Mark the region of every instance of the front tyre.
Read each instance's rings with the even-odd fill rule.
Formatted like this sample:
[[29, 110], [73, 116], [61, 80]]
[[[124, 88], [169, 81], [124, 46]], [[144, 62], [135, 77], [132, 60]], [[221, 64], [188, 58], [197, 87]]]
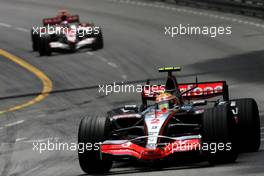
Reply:
[[240, 152], [254, 152], [258, 151], [261, 142], [260, 127], [260, 123], [259, 112], [257, 104], [255, 100], [251, 98], [246, 98], [248, 99], [240, 99], [234, 100], [238, 109], [238, 113], [237, 126], [238, 130], [237, 134], [237, 138], [239, 146]]
[[[237, 158], [238, 153], [237, 150], [237, 146], [235, 142], [235, 120], [233, 117], [231, 110], [228, 105], [220, 105], [222, 106], [217, 106], [210, 109], [206, 109], [204, 113], [202, 121], [203, 131], [203, 145], [213, 146], [217, 146], [216, 150], [212, 150], [210, 146], [207, 151], [202, 151], [204, 152], [207, 159], [210, 164], [218, 164], [235, 162]], [[220, 144], [222, 147], [224, 144], [224, 149], [223, 147], [219, 148]]]
[[96, 40], [94, 44], [92, 46], [93, 51], [94, 50], [98, 50], [103, 48], [104, 46], [103, 34], [101, 30], [100, 30], [98, 34], [96, 36]]
[[36, 35], [34, 31], [32, 28], [31, 33], [32, 47], [33, 51], [38, 51], [39, 47], [39, 36], [37, 33]]
[[99, 143], [102, 142], [107, 139], [108, 134], [109, 136], [110, 130], [110, 122], [108, 118], [104, 117], [86, 117], [81, 120], [79, 127], [78, 140], [78, 144], [84, 146], [88, 145], [93, 146], [92, 150], [90, 150], [78, 151], [79, 161], [80, 166], [85, 173], [90, 174], [95, 174], [104, 173], [108, 172], [111, 168], [113, 162], [111, 158], [103, 157], [102, 158], [99, 146], [100, 146]]
[[49, 35], [45, 35], [41, 37], [40, 36], [39, 43], [39, 48], [38, 48], [40, 56], [46, 56], [44, 55], [50, 56], [51, 54], [51, 49], [49, 44], [51, 40]]

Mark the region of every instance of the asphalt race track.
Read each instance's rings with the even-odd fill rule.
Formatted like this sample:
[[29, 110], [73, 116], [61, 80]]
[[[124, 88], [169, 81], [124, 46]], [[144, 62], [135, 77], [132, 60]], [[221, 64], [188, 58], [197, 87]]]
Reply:
[[[183, 69], [180, 80], [193, 81], [196, 74], [200, 81], [215, 80], [226, 80], [230, 86], [230, 94], [232, 98], [254, 97], [259, 105], [262, 129], [262, 143], [264, 139], [264, 24], [262, 20], [237, 15], [199, 9], [149, 1], [90, 0], [0, 0], [0, 48], [4, 50], [0, 52], [0, 162], [0, 176], [79, 176], [84, 174], [80, 168], [76, 151], [45, 151], [41, 153], [33, 150], [33, 141], [43, 142], [50, 140], [68, 143], [73, 143], [77, 141], [78, 126], [81, 118], [86, 115], [101, 114], [114, 107], [125, 104], [140, 103], [140, 96], [136, 94], [111, 94], [106, 96], [102, 93], [98, 93], [98, 84], [103, 84], [124, 81], [132, 81], [165, 76], [157, 72], [158, 67], [163, 66], [180, 65]], [[32, 26], [40, 25], [43, 17], [53, 17], [59, 9], [67, 9], [74, 14], [80, 14], [81, 21], [91, 21], [102, 27], [105, 41], [105, 48], [94, 52], [86, 50], [71, 54], [54, 54], [50, 57], [41, 57], [32, 51], [29, 31]], [[241, 154], [236, 163], [232, 164], [211, 167], [205, 162], [193, 164], [171, 164], [166, 167], [157, 169], [132, 163], [116, 163], [110, 173], [112, 175], [154, 175], [201, 176], [212, 175], [216, 176], [229, 175], [264, 175], [264, 156], [262, 144], [260, 152]], [[232, 26], [232, 35], [212, 38], [207, 36], [195, 35], [170, 38], [164, 34], [164, 26], [168, 25], [173, 26], [181, 23], [202, 26], [228, 26]], [[30, 64], [30, 70], [11, 60], [4, 52], [5, 51]], [[47, 85], [46, 90], [53, 92], [39, 100], [35, 99], [43, 89], [43, 85]], [[27, 106], [23, 107], [29, 100], [34, 100]], [[7, 111], [14, 107], [19, 109], [15, 111]], [[44, 74], [37, 73], [33, 66]], [[44, 83], [42, 78], [49, 78]], [[73, 91], [68, 91], [75, 88], [80, 88]]]

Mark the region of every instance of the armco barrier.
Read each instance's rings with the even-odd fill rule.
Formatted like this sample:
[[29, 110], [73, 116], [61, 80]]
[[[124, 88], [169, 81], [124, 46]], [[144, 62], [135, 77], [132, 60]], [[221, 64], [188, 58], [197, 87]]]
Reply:
[[227, 11], [236, 13], [240, 13], [246, 15], [258, 17], [263, 18], [264, 16], [264, 0], [158, 0], [164, 2], [176, 3], [180, 5], [184, 5], [193, 6], [204, 8], [213, 8], [219, 10]]

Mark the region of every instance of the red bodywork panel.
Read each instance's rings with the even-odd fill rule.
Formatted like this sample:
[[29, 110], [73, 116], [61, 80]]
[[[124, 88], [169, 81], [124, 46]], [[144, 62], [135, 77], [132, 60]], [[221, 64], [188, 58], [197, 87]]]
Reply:
[[[225, 82], [223, 81], [219, 82], [210, 82], [198, 83], [197, 88], [193, 89], [193, 90], [187, 93], [182, 95], [184, 99], [201, 98], [208, 98], [218, 96], [223, 94], [224, 90]], [[197, 85], [194, 83], [186, 83], [184, 84], [179, 84], [179, 88], [180, 92], [184, 92], [190, 89], [191, 89]]]
[[163, 148], [165, 149], [158, 148], [154, 149], [150, 149], [142, 147], [130, 142], [127, 142], [123, 144], [102, 144], [101, 147], [101, 152], [105, 154], [108, 154], [116, 156], [131, 156], [137, 158], [137, 159], [146, 160], [161, 159], [166, 157], [174, 153], [181, 152], [194, 151], [198, 149], [201, 144], [201, 140], [202, 139], [198, 138], [197, 139], [179, 140], [175, 140], [174, 142], [170, 143]]
[[[43, 24], [44, 26], [49, 25], [53, 25], [60, 24], [62, 22], [61, 17], [62, 16], [56, 16], [58, 17], [48, 18], [43, 19]], [[66, 22], [67, 21], [70, 23], [79, 22], [79, 15], [70, 15], [72, 16], [67, 16]]]

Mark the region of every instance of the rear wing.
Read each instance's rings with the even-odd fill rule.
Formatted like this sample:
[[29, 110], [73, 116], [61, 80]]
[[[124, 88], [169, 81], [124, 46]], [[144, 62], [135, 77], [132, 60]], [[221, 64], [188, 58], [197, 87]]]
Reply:
[[181, 67], [175, 66], [177, 67], [162, 67], [158, 69], [160, 73], [161, 72], [170, 72], [181, 71]]
[[[191, 83], [184, 83], [178, 84], [178, 89], [180, 90], [183, 100], [202, 99], [206, 99], [215, 97], [219, 96], [223, 96], [223, 101], [228, 101], [229, 99], [229, 95], [228, 86], [226, 82], [224, 81], [217, 81], [213, 82], [209, 82]], [[145, 103], [146, 100], [155, 100], [158, 94], [166, 91], [165, 86], [166, 85], [144, 85], [142, 91], [142, 99]]]
[[[61, 16], [56, 16], [58, 17], [48, 18], [43, 19], [43, 25], [45, 26], [49, 25], [53, 25], [60, 24], [62, 21]], [[75, 23], [75, 22], [79, 23], [79, 15], [70, 15], [72, 16], [67, 16], [66, 21], [68, 21], [68, 23]]]
[[186, 93], [182, 94], [183, 99], [191, 100], [192, 99], [206, 99], [219, 96], [222, 96], [224, 101], [228, 101], [229, 99], [229, 95], [228, 86], [226, 82], [224, 81], [216, 81], [214, 82], [202, 82], [195, 84], [197, 83], [183, 83], [178, 85], [179, 87], [180, 92], [185, 92], [193, 88], [195, 88], [194, 89]]

